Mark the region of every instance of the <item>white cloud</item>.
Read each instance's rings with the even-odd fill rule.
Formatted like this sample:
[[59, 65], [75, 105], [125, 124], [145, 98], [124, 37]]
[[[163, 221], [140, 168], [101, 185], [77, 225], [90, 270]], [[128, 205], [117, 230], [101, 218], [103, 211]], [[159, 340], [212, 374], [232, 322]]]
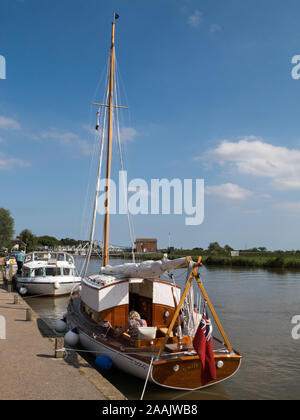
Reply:
[[51, 140], [58, 141], [60, 144], [65, 145], [74, 145], [78, 146], [85, 155], [87, 155], [91, 154], [92, 150], [92, 145], [87, 141], [83, 139], [78, 135], [76, 133], [70, 132], [60, 132], [53, 130], [48, 130], [50, 131], [45, 131], [40, 133], [36, 136], [34, 138], [38, 140], [44, 139], [45, 140]]
[[267, 194], [257, 194], [257, 198], [268, 199], [272, 198], [272, 195], [265, 193]]
[[217, 32], [222, 30], [222, 27], [220, 25], [216, 24], [211, 24], [210, 27], [210, 32], [213, 33]]
[[293, 212], [300, 212], [300, 201], [297, 201], [293, 202], [284, 202], [277, 204], [277, 206], [278, 208]]
[[202, 20], [203, 13], [200, 11], [199, 10], [195, 10], [188, 18], [188, 24], [193, 27], [199, 27], [200, 24]]
[[27, 167], [31, 166], [29, 162], [22, 160], [24, 159], [14, 158], [10, 158], [4, 155], [5, 154], [0, 154], [0, 170], [10, 170], [16, 167]]
[[235, 184], [229, 183], [225, 183], [227, 184], [223, 184], [214, 186], [209, 186], [205, 187], [205, 192], [207, 195], [211, 195], [237, 200], [242, 200], [252, 195], [252, 192], [239, 186]]
[[[226, 165], [232, 170], [241, 174], [267, 178], [271, 179], [273, 188], [278, 190], [291, 189], [300, 189], [300, 150], [295, 150], [280, 146], [275, 146], [265, 142], [259, 138], [251, 136], [252, 137], [246, 137], [237, 142], [232, 142], [225, 140], [215, 149], [208, 152], [209, 158], [218, 162], [219, 165], [225, 167]], [[200, 157], [195, 159], [201, 160]]]
[[120, 131], [120, 135], [121, 143], [132, 142], [134, 142], [135, 138], [136, 137], [138, 133], [137, 132], [134, 128], [130, 127], [122, 127]]
[[71, 132], [60, 133], [55, 131], [45, 131], [36, 136], [40, 139], [52, 139], [57, 140], [62, 144], [69, 144], [75, 140], [77, 140], [79, 136]]
[[245, 214], [254, 215], [263, 213], [262, 212], [262, 210], [256, 209], [252, 209], [254, 210], [243, 210], [242, 213]]
[[20, 130], [21, 126], [20, 125], [15, 119], [2, 116], [0, 116], [0, 129], [5, 129]]

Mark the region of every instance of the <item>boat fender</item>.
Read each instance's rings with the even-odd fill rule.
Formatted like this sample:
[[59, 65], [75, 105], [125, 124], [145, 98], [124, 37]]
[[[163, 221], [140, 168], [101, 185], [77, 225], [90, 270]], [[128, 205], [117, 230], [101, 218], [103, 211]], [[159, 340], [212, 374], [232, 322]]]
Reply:
[[54, 285], [54, 289], [59, 289], [60, 287], [60, 286], [59, 282], [55, 282]]
[[78, 330], [75, 328], [69, 331], [65, 334], [64, 339], [66, 344], [72, 347], [76, 346], [79, 342], [80, 340]]
[[28, 291], [27, 292], [27, 288], [23, 287], [22, 286], [19, 290], [20, 294], [23, 296], [25, 296], [26, 295]]
[[103, 371], [107, 371], [111, 369], [112, 365], [112, 361], [110, 357], [106, 355], [101, 355], [96, 357], [96, 365], [99, 369]]
[[224, 364], [224, 362], [220, 360], [220, 361], [217, 362], [217, 368], [219, 369], [223, 368]]
[[55, 324], [55, 330], [60, 333], [65, 332], [67, 328], [67, 325], [64, 319], [59, 319], [61, 320], [57, 320]]

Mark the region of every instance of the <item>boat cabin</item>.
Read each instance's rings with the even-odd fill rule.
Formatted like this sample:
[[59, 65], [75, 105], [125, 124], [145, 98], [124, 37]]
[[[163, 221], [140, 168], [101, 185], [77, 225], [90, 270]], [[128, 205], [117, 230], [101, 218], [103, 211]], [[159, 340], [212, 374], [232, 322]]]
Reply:
[[55, 276], [77, 276], [77, 272], [76, 268], [74, 264], [74, 260], [72, 256], [66, 253], [61, 252], [57, 253], [53, 252], [34, 252], [26, 255], [24, 263], [22, 270], [22, 277], [27, 278]]
[[[158, 329], [168, 327], [174, 315], [176, 307], [180, 300], [180, 288], [174, 284], [163, 280], [132, 278], [122, 280], [118, 280], [113, 277], [109, 276], [98, 275], [93, 278], [86, 278], [82, 280], [81, 303], [81, 308], [86, 315], [95, 322], [101, 325], [104, 321], [109, 321], [113, 328], [118, 327], [122, 327], [127, 324], [130, 311], [135, 310], [140, 314], [142, 319], [146, 320], [148, 326], [154, 326]], [[105, 285], [100, 279], [106, 277], [107, 282]]]

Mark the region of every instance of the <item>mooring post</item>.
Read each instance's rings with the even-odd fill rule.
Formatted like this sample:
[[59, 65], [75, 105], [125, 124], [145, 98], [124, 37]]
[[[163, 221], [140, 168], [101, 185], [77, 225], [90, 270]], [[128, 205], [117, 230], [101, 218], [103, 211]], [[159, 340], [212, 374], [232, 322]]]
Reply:
[[12, 263], [9, 267], [9, 272], [7, 286], [7, 290], [10, 294], [12, 291], [12, 287], [13, 271], [13, 267]]
[[31, 321], [32, 319], [32, 310], [30, 308], [26, 308], [26, 321]]
[[14, 304], [18, 304], [19, 300], [18, 302], [18, 295], [14, 295]]
[[56, 337], [55, 340], [55, 358], [62, 359], [64, 355], [64, 338], [62, 337]]

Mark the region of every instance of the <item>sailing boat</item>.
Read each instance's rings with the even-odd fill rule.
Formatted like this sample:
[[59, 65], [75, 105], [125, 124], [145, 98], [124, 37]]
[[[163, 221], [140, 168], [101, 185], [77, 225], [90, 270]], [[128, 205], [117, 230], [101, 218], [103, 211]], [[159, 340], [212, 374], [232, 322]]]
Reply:
[[[127, 263], [115, 266], [108, 265], [109, 212], [113, 111], [117, 106], [113, 99], [115, 51], [115, 19], [113, 20], [110, 55], [109, 90], [106, 104], [96, 104], [108, 110], [107, 159], [106, 176], [106, 211], [104, 224], [103, 257], [102, 267], [99, 273], [87, 276], [88, 259], [86, 262], [82, 282], [81, 295], [70, 300], [67, 316], [67, 326], [77, 332], [82, 347], [94, 353], [98, 357], [106, 357], [118, 368], [137, 377], [164, 387], [185, 390], [193, 390], [205, 387], [229, 378], [239, 369], [242, 357], [231, 345], [202, 283], [199, 273], [201, 258], [196, 262], [189, 257], [170, 260], [165, 255], [161, 261], [147, 261], [140, 263]], [[212, 363], [215, 374], [208, 380], [203, 379], [204, 364], [193, 342], [195, 334], [199, 332], [198, 323], [205, 318], [199, 317], [193, 328], [187, 328], [194, 318], [192, 286], [195, 282], [203, 295], [206, 307], [211, 313], [223, 339], [211, 338], [213, 348]], [[136, 336], [130, 336], [124, 329], [131, 311], [136, 311], [147, 321], [147, 325], [139, 328]], [[186, 270], [186, 283], [182, 294], [171, 273], [174, 270]], [[97, 205], [98, 179], [94, 207], [94, 214], [90, 238], [92, 245], [95, 228], [95, 216]], [[161, 279], [164, 273], [169, 273], [169, 281]], [[98, 175], [101, 167], [99, 160]], [[100, 155], [103, 151], [102, 143]]]

